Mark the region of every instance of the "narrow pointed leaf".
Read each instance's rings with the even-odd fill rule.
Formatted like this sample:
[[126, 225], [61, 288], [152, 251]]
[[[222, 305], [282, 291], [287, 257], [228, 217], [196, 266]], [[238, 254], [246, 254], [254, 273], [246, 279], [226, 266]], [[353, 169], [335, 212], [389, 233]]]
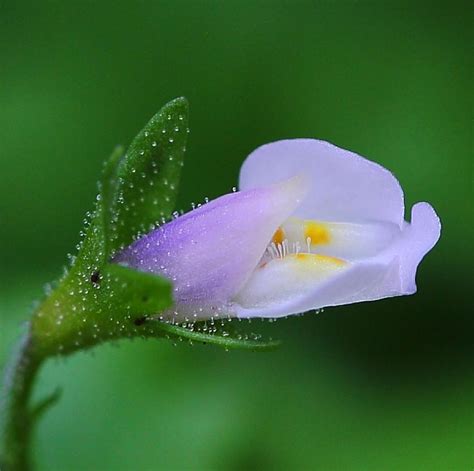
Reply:
[[177, 325], [159, 321], [155, 322], [156, 327], [173, 338], [180, 340], [185, 339], [192, 342], [207, 344], [212, 344], [227, 349], [241, 349], [257, 351], [263, 351], [272, 350], [278, 347], [281, 342], [277, 340], [263, 340], [247, 338], [243, 336], [238, 337], [236, 333], [231, 334], [227, 332], [206, 333]]
[[134, 140], [127, 151], [125, 158], [120, 162], [118, 170], [119, 182], [118, 197], [115, 212], [114, 236], [111, 243], [114, 250], [118, 249], [129, 244], [139, 235], [147, 232], [153, 228], [155, 224], [165, 218], [169, 218], [175, 206], [177, 192], [188, 132], [188, 104], [185, 98], [177, 98], [166, 105], [154, 116]]

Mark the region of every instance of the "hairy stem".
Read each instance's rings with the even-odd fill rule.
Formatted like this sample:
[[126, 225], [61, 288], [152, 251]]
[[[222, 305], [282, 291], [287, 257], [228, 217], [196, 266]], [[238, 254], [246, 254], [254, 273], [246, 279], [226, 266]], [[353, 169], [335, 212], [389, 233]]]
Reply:
[[7, 372], [2, 389], [0, 408], [0, 470], [5, 471], [26, 471], [30, 469], [30, 446], [34, 417], [29, 410], [29, 402], [34, 383], [42, 361], [35, 353], [29, 332], [21, 339], [17, 353], [13, 357]]

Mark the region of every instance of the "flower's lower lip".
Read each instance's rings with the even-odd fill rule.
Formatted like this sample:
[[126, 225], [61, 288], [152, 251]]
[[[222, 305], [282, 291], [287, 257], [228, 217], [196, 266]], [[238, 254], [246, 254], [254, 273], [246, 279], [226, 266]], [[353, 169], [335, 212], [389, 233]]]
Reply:
[[279, 256], [270, 258], [262, 262], [255, 270], [246, 284], [234, 299], [237, 304], [245, 308], [262, 308], [277, 304], [284, 304], [288, 299], [297, 298], [312, 290], [318, 285], [348, 268], [350, 264], [341, 258], [307, 252], [285, 253], [279, 243]]

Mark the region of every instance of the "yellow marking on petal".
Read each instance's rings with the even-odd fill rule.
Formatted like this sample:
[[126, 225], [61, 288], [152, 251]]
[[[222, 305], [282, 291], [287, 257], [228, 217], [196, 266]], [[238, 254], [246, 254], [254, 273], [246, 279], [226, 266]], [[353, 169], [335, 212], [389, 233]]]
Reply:
[[304, 226], [304, 235], [305, 239], [310, 239], [312, 245], [323, 244], [328, 244], [330, 241], [330, 234], [328, 229], [326, 225], [324, 224], [312, 221], [305, 221]]
[[273, 236], [272, 241], [276, 245], [282, 244], [286, 237], [284, 231], [281, 227], [277, 229]]
[[305, 253], [300, 253], [296, 254], [296, 259], [300, 261], [307, 261], [311, 258], [311, 254]]
[[320, 261], [325, 262], [332, 263], [341, 266], [345, 265], [347, 262], [344, 260], [336, 257], [325, 255], [315, 254], [318, 258]]
[[311, 261], [317, 263], [328, 263], [337, 265], [342, 266], [346, 264], [345, 260], [335, 257], [324, 255], [319, 254], [303, 253], [299, 253], [295, 255], [296, 260], [300, 261], [305, 262]]

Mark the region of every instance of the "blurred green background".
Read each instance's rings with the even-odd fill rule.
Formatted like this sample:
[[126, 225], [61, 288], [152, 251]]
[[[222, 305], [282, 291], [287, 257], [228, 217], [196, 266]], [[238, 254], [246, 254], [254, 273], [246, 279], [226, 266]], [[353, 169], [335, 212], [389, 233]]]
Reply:
[[127, 143], [163, 103], [176, 96], [187, 95], [191, 105], [191, 131], [180, 196], [180, 208], [228, 192], [235, 185], [241, 161], [258, 145], [286, 137], [318, 137], [371, 158], [394, 171], [406, 193], [407, 208], [420, 199], [433, 203], [443, 222], [442, 239], [417, 272], [419, 291], [415, 296], [335, 308], [262, 326], [264, 331], [285, 341], [276, 353], [224, 352], [218, 348], [178, 345], [154, 341], [123, 342], [47, 364], [39, 378], [38, 395], [60, 386], [64, 394], [59, 404], [48, 413], [38, 428], [35, 455], [39, 470], [305, 470], [468, 470], [474, 467], [474, 358], [472, 304], [473, 227], [472, 212], [472, 18], [469, 3], [265, 1], [20, 1], [1, 1], [0, 6], [0, 267], [0, 368], [15, 342], [44, 283], [56, 277], [77, 243], [84, 213], [91, 207], [102, 162], [117, 143]]

